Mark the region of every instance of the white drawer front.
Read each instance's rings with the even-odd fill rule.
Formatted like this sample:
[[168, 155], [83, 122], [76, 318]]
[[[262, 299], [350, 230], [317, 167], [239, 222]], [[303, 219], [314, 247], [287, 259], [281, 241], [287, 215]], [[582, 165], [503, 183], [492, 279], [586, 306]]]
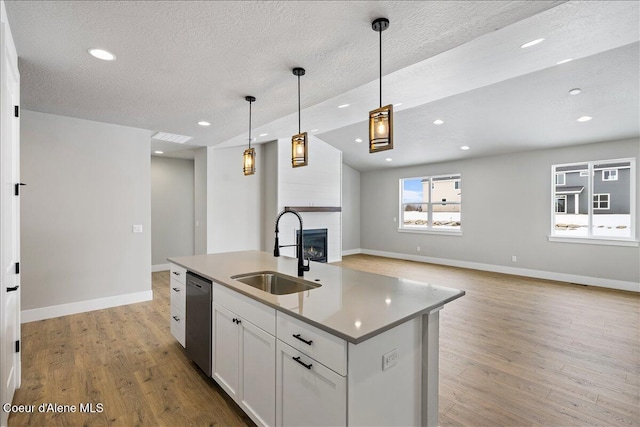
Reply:
[[170, 304], [172, 309], [176, 309], [182, 313], [186, 313], [186, 286], [178, 281], [172, 278], [170, 285]]
[[346, 376], [347, 366], [347, 346], [346, 341], [318, 328], [278, 311], [277, 316], [277, 338], [318, 361], [341, 375]]
[[186, 320], [184, 314], [172, 307], [171, 311], [170, 328], [172, 334], [184, 348], [185, 346]]
[[276, 336], [276, 318], [275, 309], [243, 295], [220, 284], [214, 283], [213, 292], [213, 300], [222, 306], [242, 317], [272, 335]]
[[173, 264], [171, 264], [170, 271], [170, 276], [173, 280], [174, 279], [183, 284], [186, 284], [186, 269], [177, 265]]

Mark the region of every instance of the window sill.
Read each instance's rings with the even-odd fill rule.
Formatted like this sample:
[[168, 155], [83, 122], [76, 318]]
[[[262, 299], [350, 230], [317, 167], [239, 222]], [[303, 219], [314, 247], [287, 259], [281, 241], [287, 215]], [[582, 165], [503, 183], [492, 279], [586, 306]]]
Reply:
[[610, 246], [617, 246], [636, 247], [640, 246], [640, 243], [636, 240], [628, 239], [630, 240], [618, 240], [602, 238], [571, 237], [548, 236], [548, 241], [553, 242], [569, 243], [584, 244], [605, 245]]
[[413, 229], [399, 228], [397, 231], [401, 233], [425, 234], [441, 235], [454, 236], [462, 236], [462, 231], [449, 231], [433, 229], [427, 229], [423, 230], [421, 229]]

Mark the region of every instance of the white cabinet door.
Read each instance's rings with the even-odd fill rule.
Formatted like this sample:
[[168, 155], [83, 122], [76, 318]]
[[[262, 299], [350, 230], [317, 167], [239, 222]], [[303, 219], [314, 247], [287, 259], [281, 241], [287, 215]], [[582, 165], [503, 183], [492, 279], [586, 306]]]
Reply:
[[214, 342], [212, 366], [213, 375], [212, 376], [218, 383], [234, 400], [238, 401], [239, 369], [239, 339], [238, 326], [236, 322], [238, 318], [235, 314], [224, 308], [214, 303], [212, 317], [212, 326]]
[[276, 392], [276, 426], [339, 426], [346, 425], [347, 418], [346, 407], [346, 379], [325, 366], [277, 339]]
[[276, 348], [276, 338], [244, 319], [240, 319], [239, 329], [241, 346], [240, 365], [240, 405], [256, 424], [270, 426], [275, 426], [275, 386], [276, 374], [275, 370]]

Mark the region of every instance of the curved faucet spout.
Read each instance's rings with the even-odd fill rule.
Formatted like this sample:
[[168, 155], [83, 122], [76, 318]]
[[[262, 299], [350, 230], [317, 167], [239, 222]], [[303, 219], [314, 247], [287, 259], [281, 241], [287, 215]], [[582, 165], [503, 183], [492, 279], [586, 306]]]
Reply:
[[[304, 264], [303, 249], [303, 220], [299, 213], [286, 207], [284, 210], [279, 213], [275, 221], [275, 234], [274, 257], [280, 257], [280, 247], [296, 246], [298, 262], [298, 276], [303, 277], [305, 271], [309, 271], [309, 260], [306, 265]], [[300, 226], [300, 240], [294, 245], [280, 245], [278, 236], [279, 230], [279, 222], [282, 216], [287, 213], [292, 213], [298, 218]]]

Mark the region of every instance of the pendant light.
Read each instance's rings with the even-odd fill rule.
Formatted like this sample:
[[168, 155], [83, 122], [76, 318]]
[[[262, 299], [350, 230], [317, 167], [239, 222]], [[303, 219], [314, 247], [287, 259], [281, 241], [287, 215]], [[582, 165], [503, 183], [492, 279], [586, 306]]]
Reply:
[[248, 149], [244, 150], [243, 157], [243, 172], [245, 176], [255, 174], [255, 149], [251, 147], [251, 143], [252, 139], [251, 134], [251, 104], [256, 101], [256, 98], [252, 96], [246, 96], [245, 100], [249, 102], [249, 145]]
[[382, 106], [382, 31], [386, 30], [389, 26], [389, 20], [385, 18], [377, 18], [372, 23], [372, 29], [379, 33], [380, 43], [380, 101], [379, 108], [369, 112], [369, 152], [371, 153], [393, 149], [393, 105]]
[[308, 165], [308, 143], [307, 132], [301, 133], [301, 118], [300, 85], [300, 77], [306, 74], [304, 68], [297, 67], [292, 70], [294, 76], [298, 76], [298, 133], [292, 137], [292, 167], [299, 167]]

